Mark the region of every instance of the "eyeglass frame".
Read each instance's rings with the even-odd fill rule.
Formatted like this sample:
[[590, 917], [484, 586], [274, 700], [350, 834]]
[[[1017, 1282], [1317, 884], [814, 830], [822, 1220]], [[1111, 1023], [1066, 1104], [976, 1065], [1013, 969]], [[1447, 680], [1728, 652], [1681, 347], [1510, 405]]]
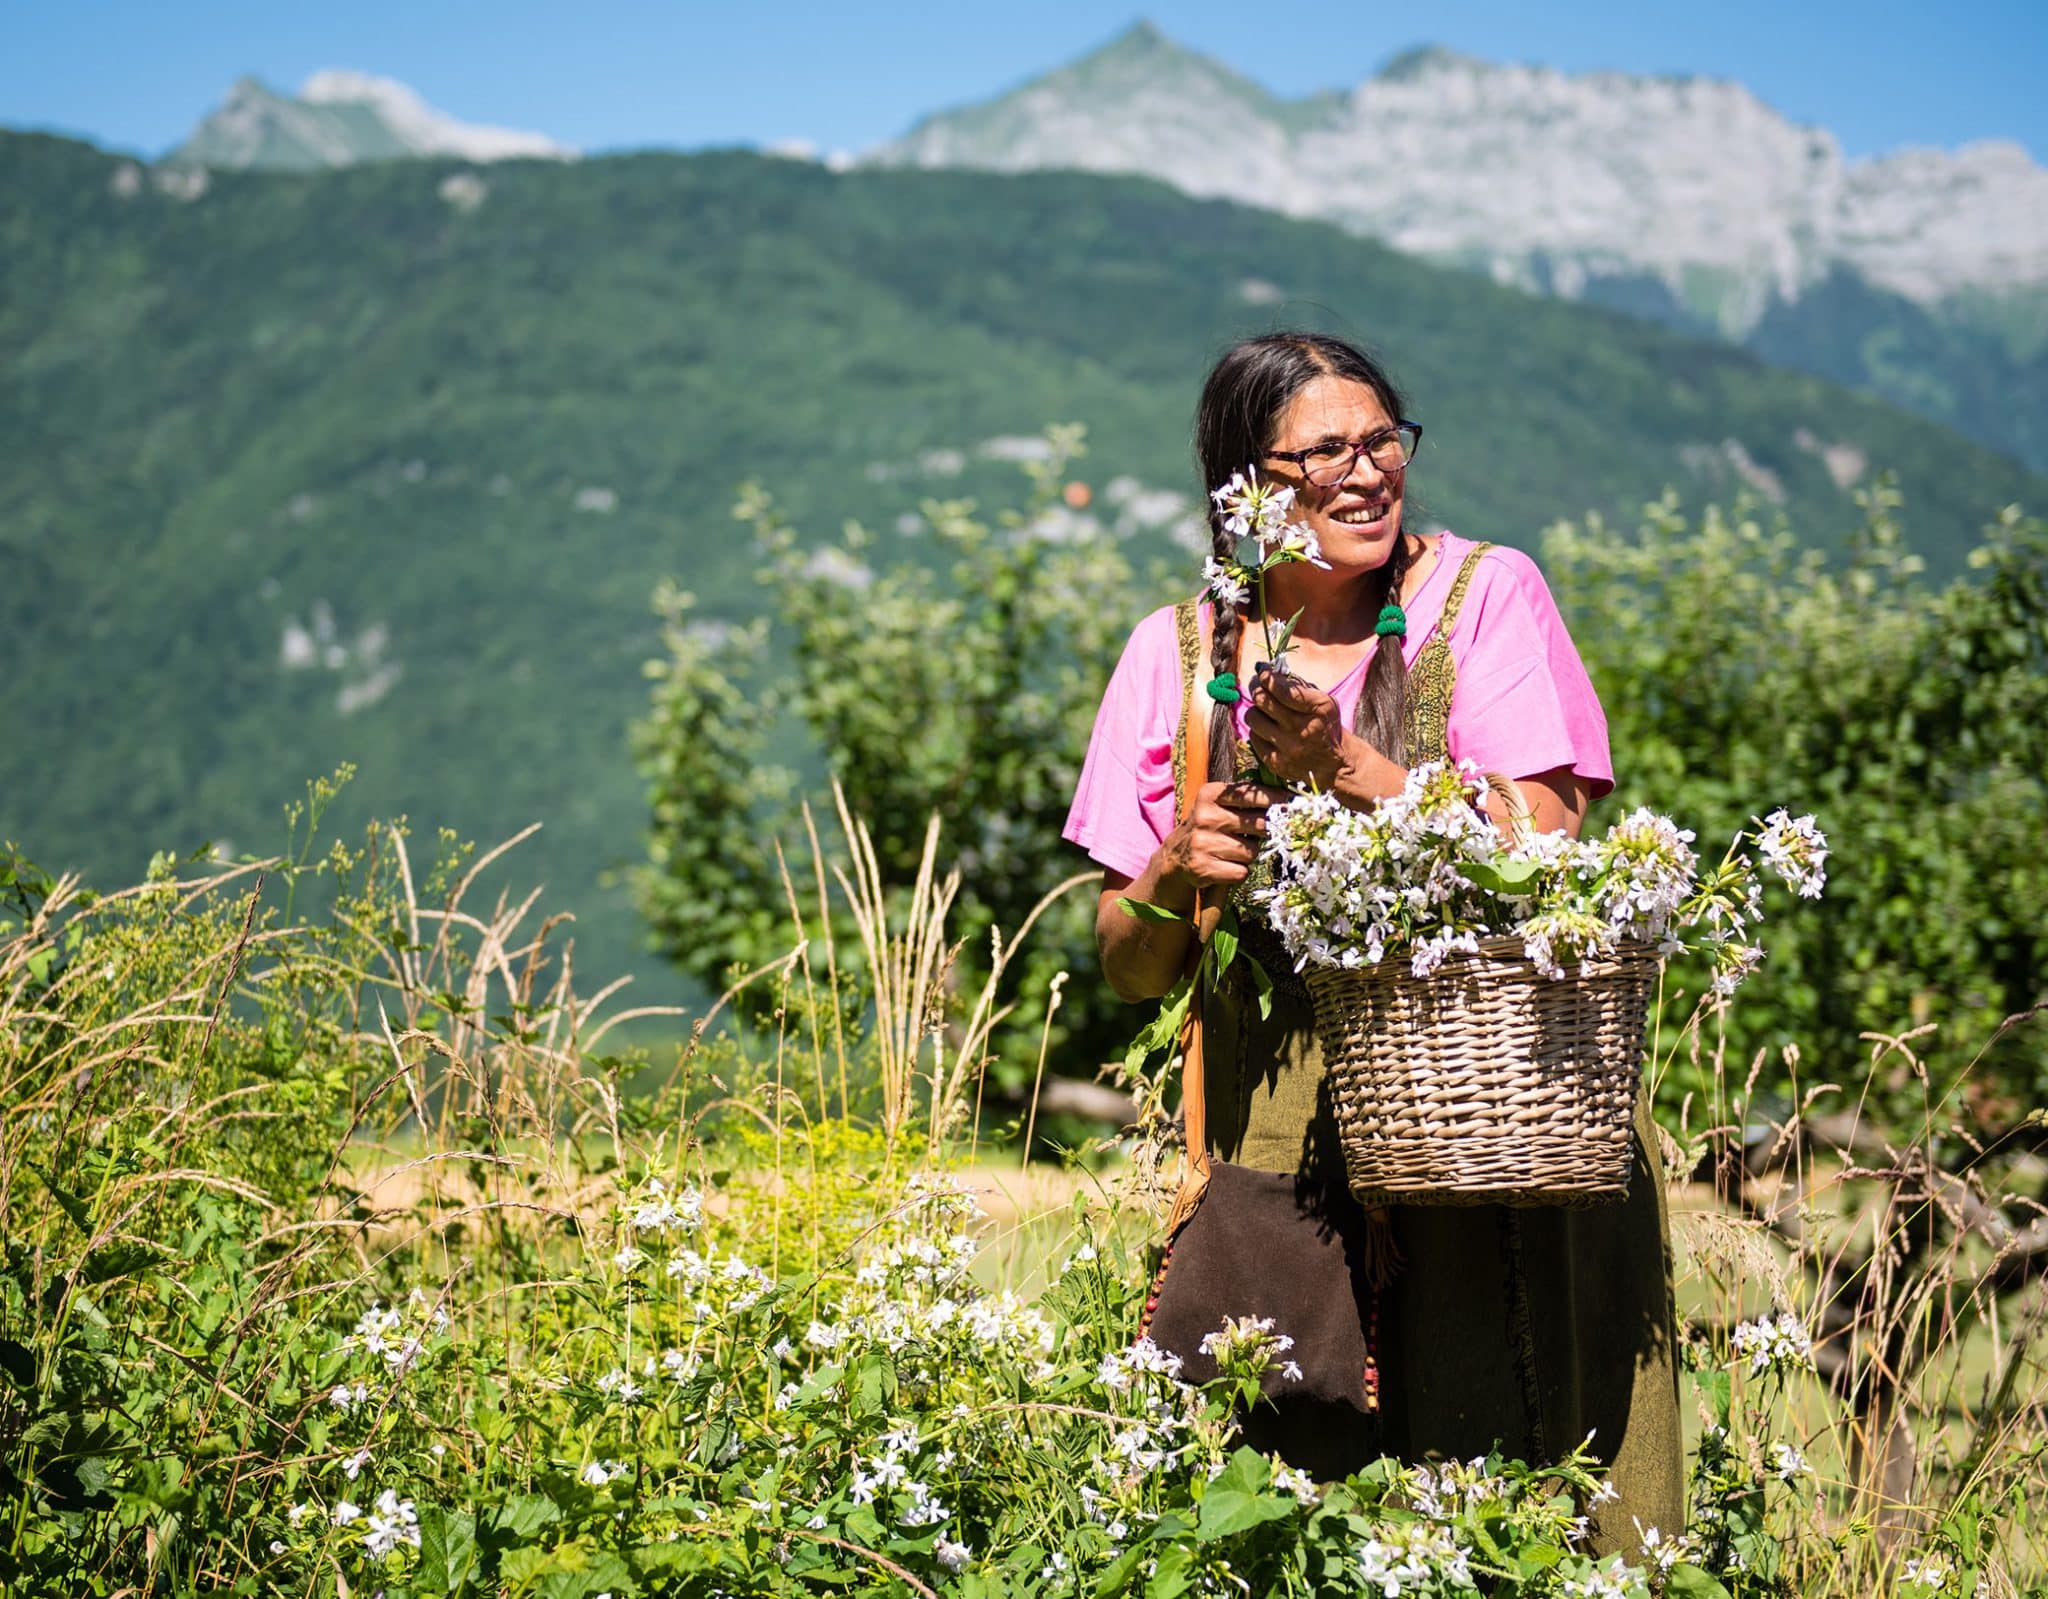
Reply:
[[[1394, 425], [1359, 440], [1326, 441], [1303, 451], [1267, 451], [1267, 459], [1289, 461], [1316, 487], [1328, 488], [1340, 485], [1350, 477], [1362, 457], [1369, 458], [1368, 449], [1383, 438], [1398, 437], [1404, 433], [1412, 435], [1405, 450], [1404, 458], [1398, 467], [1387, 468], [1374, 459], [1374, 468], [1384, 476], [1404, 471], [1411, 464], [1423, 434], [1422, 424], [1402, 418]], [[1352, 452], [1340, 475], [1325, 483], [1318, 482], [1307, 466], [1307, 457], [1334, 442], [1340, 442]]]

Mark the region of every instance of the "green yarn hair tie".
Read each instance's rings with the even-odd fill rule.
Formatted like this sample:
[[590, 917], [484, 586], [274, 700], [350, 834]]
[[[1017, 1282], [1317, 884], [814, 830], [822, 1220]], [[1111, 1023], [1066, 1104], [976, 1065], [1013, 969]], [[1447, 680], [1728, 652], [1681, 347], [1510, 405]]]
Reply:
[[1391, 603], [1383, 607], [1379, 615], [1375, 630], [1376, 635], [1381, 637], [1390, 636], [1404, 637], [1407, 630], [1407, 623], [1404, 610], [1397, 604]]
[[1234, 673], [1225, 672], [1209, 680], [1205, 686], [1206, 693], [1214, 701], [1224, 704], [1236, 704], [1240, 698], [1240, 693]]

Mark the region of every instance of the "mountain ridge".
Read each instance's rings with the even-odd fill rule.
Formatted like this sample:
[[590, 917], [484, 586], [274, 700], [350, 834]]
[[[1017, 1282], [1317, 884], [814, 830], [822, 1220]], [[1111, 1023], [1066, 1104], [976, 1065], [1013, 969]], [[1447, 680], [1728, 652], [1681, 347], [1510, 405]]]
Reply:
[[573, 159], [578, 152], [541, 134], [464, 122], [430, 106], [416, 91], [395, 79], [346, 69], [324, 68], [310, 75], [296, 97], [284, 95], [253, 75], [237, 80], [224, 100], [163, 161], [173, 167], [249, 170], [308, 170], [395, 159], [450, 156], [484, 163], [510, 159]]
[[[1979, 140], [1949, 152], [1915, 147], [1851, 161], [1827, 129], [1792, 122], [1735, 79], [1499, 65], [1435, 45], [1405, 50], [1349, 90], [1280, 101], [1235, 71], [1141, 24], [1091, 52], [977, 104], [931, 116], [861, 157], [863, 163], [1008, 171], [1077, 170], [1151, 176], [1188, 192], [1312, 218], [1544, 294], [1584, 301], [1744, 345], [1765, 358], [1865, 388], [2048, 469], [2048, 173], [2012, 140]], [[1871, 293], [1840, 294], [1841, 273], [1852, 273]]]

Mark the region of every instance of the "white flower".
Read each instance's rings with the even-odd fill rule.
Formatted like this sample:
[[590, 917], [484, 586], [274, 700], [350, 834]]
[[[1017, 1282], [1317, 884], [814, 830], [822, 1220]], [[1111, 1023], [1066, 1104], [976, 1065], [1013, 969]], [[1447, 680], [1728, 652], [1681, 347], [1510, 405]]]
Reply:
[[957, 1573], [965, 1569], [972, 1556], [972, 1549], [966, 1543], [950, 1541], [941, 1536], [934, 1544], [934, 1555], [946, 1570]]
[[1790, 1482], [1799, 1475], [1810, 1472], [1811, 1468], [1800, 1450], [1789, 1444], [1780, 1442], [1773, 1446], [1772, 1471], [1782, 1481]]
[[1631, 1586], [1640, 1584], [1643, 1573], [1626, 1565], [1622, 1557], [1616, 1554], [1605, 1569], [1594, 1567], [1583, 1578], [1563, 1578], [1560, 1591], [1570, 1599], [1629, 1599]]
[[329, 1403], [344, 1414], [349, 1413], [353, 1408], [366, 1402], [368, 1397], [367, 1386], [359, 1380], [352, 1384], [339, 1384], [328, 1394]]
[[344, 1348], [361, 1348], [373, 1354], [384, 1354], [387, 1348], [385, 1335], [396, 1331], [402, 1324], [402, 1315], [395, 1307], [386, 1309], [374, 1301], [369, 1310], [360, 1317], [353, 1332], [343, 1343]]
[[633, 1245], [629, 1244], [620, 1249], [612, 1258], [614, 1266], [622, 1273], [630, 1273], [647, 1259], [646, 1254]]
[[1097, 1379], [1099, 1385], [1113, 1392], [1123, 1392], [1130, 1387], [1133, 1379], [1130, 1368], [1119, 1355], [1112, 1353], [1104, 1356], [1098, 1368]]
[[613, 1369], [599, 1378], [596, 1385], [600, 1392], [611, 1396], [621, 1403], [629, 1403], [645, 1391], [623, 1369]]
[[1304, 1372], [1299, 1363], [1293, 1360], [1287, 1360], [1281, 1367], [1282, 1379], [1291, 1382], [1300, 1382], [1304, 1380]]
[[364, 1448], [346, 1457], [339, 1463], [348, 1481], [355, 1481], [371, 1459], [371, 1450]]
[[1386, 1599], [1431, 1588], [1474, 1588], [1465, 1551], [1458, 1546], [1449, 1529], [1422, 1523], [1381, 1525], [1358, 1549], [1358, 1564], [1364, 1580]]
[[291, 1505], [287, 1512], [287, 1518], [290, 1525], [296, 1527], [309, 1516], [315, 1513], [316, 1507], [309, 1502], [301, 1502]]
[[337, 1526], [347, 1526], [364, 1516], [362, 1510], [352, 1502], [345, 1499], [334, 1506], [332, 1514], [333, 1523]]
[[657, 1177], [647, 1183], [646, 1198], [634, 1209], [629, 1224], [637, 1230], [666, 1234], [672, 1232], [693, 1232], [702, 1225], [702, 1198], [696, 1189], [686, 1187], [671, 1196]]
[[1232, 539], [1257, 538], [1263, 542], [1276, 536], [1287, 523], [1294, 504], [1295, 492], [1293, 488], [1262, 481], [1254, 467], [1234, 474], [1225, 484], [1211, 492], [1211, 498], [1219, 513], [1225, 530]]
[[413, 1502], [399, 1499], [394, 1491], [387, 1489], [377, 1499], [374, 1512], [368, 1516], [363, 1541], [371, 1558], [381, 1558], [402, 1543], [420, 1547], [421, 1537]]
[[1826, 881], [1825, 862], [1830, 849], [1811, 815], [1792, 818], [1782, 807], [1763, 820], [1757, 839], [1758, 850], [1766, 865], [1804, 898], [1820, 898]]
[[770, 1354], [777, 1363], [788, 1363], [792, 1358], [795, 1351], [788, 1338], [784, 1336], [779, 1338], [771, 1347]]
[[1902, 1582], [1923, 1587], [1936, 1594], [1949, 1592], [1953, 1569], [1949, 1560], [1939, 1552], [1930, 1551], [1906, 1560], [1901, 1571]]
[[1321, 555], [1319, 540], [1312, 530], [1304, 524], [1290, 523], [1280, 531], [1272, 551], [1281, 558], [1304, 561], [1330, 571], [1330, 565]]
[[1220, 605], [1234, 608], [1245, 605], [1250, 599], [1250, 586], [1242, 569], [1232, 564], [1224, 563], [1212, 555], [1205, 560], [1202, 572], [1205, 589]]
[[933, 1496], [928, 1486], [920, 1482], [913, 1481], [906, 1484], [906, 1491], [912, 1495], [913, 1504], [899, 1519], [903, 1525], [914, 1528], [939, 1523], [949, 1518], [950, 1513], [944, 1505]]
[[808, 1346], [821, 1351], [829, 1351], [839, 1346], [845, 1335], [842, 1329], [814, 1319], [805, 1333], [804, 1341]]
[[1320, 1497], [1315, 1480], [1307, 1473], [1290, 1466], [1282, 1465], [1273, 1472], [1272, 1485], [1276, 1490], [1292, 1493], [1300, 1504], [1308, 1505], [1316, 1503]]
[[1813, 1366], [1810, 1335], [1798, 1317], [1788, 1310], [1774, 1317], [1768, 1316], [1738, 1325], [1731, 1338], [1733, 1350], [1738, 1359], [1747, 1358], [1751, 1375], [1760, 1375], [1767, 1371], [1811, 1370]]
[[630, 1469], [625, 1462], [614, 1460], [597, 1461], [593, 1460], [584, 1466], [579, 1474], [580, 1480], [591, 1487], [602, 1487], [611, 1481], [624, 1476]]

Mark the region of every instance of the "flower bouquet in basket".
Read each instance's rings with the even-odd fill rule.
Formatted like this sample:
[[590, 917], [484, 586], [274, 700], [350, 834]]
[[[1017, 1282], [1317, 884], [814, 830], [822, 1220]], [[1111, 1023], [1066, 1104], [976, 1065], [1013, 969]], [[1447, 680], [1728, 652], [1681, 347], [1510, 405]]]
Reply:
[[[1366, 1204], [1571, 1204], [1623, 1198], [1634, 1162], [1631, 1134], [1646, 1017], [1662, 956], [1702, 943], [1713, 959], [1715, 993], [1726, 996], [1762, 956], [1751, 931], [1762, 915], [1758, 859], [1806, 898], [1820, 895], [1828, 846], [1811, 819], [1778, 811], [1738, 834], [1718, 866], [1702, 870], [1688, 830], [1641, 808], [1595, 839], [1532, 831], [1514, 785], [1464, 764], [1417, 766], [1400, 793], [1363, 812], [1311, 791], [1269, 811], [1267, 851], [1275, 881], [1254, 895], [1303, 974], [1313, 1003], [1352, 1188]], [[1513, 827], [1506, 837], [1474, 802], [1489, 787], [1507, 808]]]

